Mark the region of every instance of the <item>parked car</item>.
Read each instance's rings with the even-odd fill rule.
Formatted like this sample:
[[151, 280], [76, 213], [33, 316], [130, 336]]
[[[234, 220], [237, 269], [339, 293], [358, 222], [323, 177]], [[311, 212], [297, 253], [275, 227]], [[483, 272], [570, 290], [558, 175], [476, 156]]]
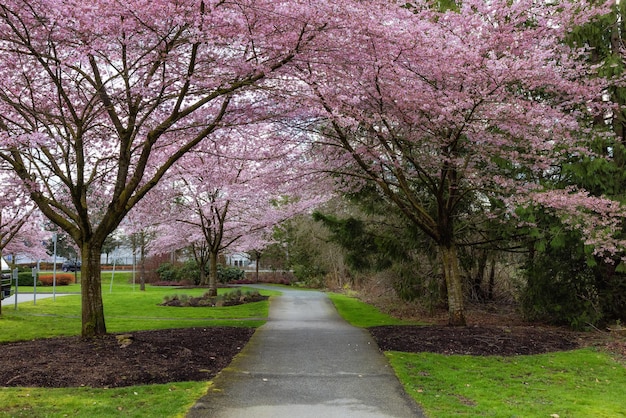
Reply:
[[9, 273], [1, 273], [0, 276], [0, 300], [7, 298], [11, 296], [11, 274]]
[[63, 263], [61, 269], [65, 272], [72, 271], [72, 272], [81, 270], [81, 263], [80, 261], [76, 261], [68, 260]]

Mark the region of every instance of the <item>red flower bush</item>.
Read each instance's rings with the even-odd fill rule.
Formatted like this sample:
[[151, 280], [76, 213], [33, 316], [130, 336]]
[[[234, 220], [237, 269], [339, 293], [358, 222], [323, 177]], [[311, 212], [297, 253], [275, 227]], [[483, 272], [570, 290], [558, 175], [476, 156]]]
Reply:
[[[61, 286], [70, 284], [75, 283], [75, 276], [72, 274], [65, 274], [61, 273], [56, 275], [56, 285], [61, 285]], [[45, 286], [53, 286], [53, 274], [47, 274], [45, 275], [40, 275], [38, 278], [38, 284]]]

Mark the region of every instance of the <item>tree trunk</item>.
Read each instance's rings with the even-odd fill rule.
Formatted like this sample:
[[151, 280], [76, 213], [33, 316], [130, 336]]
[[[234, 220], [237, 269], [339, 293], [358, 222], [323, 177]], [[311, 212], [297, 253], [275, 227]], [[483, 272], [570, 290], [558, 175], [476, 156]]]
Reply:
[[140, 240], [139, 244], [140, 252], [140, 291], [146, 291], [145, 283], [146, 271], [145, 267], [146, 255], [146, 234], [143, 230], [139, 235]]
[[259, 273], [260, 263], [261, 253], [262, 252], [258, 251], [256, 253], [256, 257], [255, 276], [255, 282], [259, 283]]
[[459, 262], [455, 244], [448, 245], [440, 245], [439, 250], [441, 257], [443, 272], [447, 290], [449, 317], [449, 325], [454, 326], [465, 326], [466, 322], [464, 314], [464, 306], [462, 284], [459, 268]]
[[101, 248], [96, 245], [86, 244], [82, 246], [81, 257], [82, 257], [81, 278], [82, 318], [82, 329], [81, 334], [83, 338], [88, 338], [107, 334], [106, 333], [101, 287], [101, 265], [100, 258]]
[[[0, 316], [2, 312], [2, 303], [3, 295], [0, 295]], [[0, 265], [1, 267], [2, 259], [2, 247], [0, 247]], [[1, 209], [0, 211], [0, 225], [1, 223]], [[2, 270], [0, 266], [0, 275], [2, 272]], [[2, 291], [1, 286], [0, 287], [0, 291]], [[9, 273], [12, 275], [12, 272]], [[16, 297], [17, 299], [17, 296]]]
[[209, 283], [208, 295], [211, 297], [217, 296], [217, 262], [218, 256], [217, 252], [211, 251], [210, 256], [210, 264]]
[[487, 262], [488, 254], [486, 250], [480, 250], [477, 263], [478, 263], [476, 275], [474, 277], [472, 281], [472, 288], [471, 297], [476, 301], [480, 302], [484, 301], [485, 297], [483, 289], [483, 284], [484, 278]]
[[[206, 267], [204, 262], [202, 262], [206, 259], [203, 257], [204, 258], [200, 258], [196, 261], [198, 265], [199, 271], [199, 285], [202, 286], [207, 285], [208, 283], [206, 271]], [[209, 262], [210, 266], [211, 262]]]
[[488, 299], [491, 301], [495, 300], [494, 299], [495, 276], [495, 257], [493, 257], [491, 261], [489, 280], [488, 291]]

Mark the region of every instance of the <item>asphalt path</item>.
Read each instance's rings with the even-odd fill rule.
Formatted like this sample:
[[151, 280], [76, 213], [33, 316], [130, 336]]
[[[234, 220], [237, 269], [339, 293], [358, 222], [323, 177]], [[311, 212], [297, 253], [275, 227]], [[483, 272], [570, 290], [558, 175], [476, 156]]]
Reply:
[[[58, 293], [55, 296], [51, 293], [37, 293], [35, 298], [35, 293], [18, 293], [17, 298], [17, 303], [31, 302], [35, 302], [40, 299], [65, 296], [70, 294]], [[2, 305], [7, 307], [15, 305], [15, 299], [16, 295], [14, 294], [9, 297], [4, 299], [1, 301]]]
[[424, 416], [416, 403], [407, 396], [384, 355], [379, 350], [367, 331], [351, 326], [340, 317], [326, 295], [316, 291], [283, 290], [283, 296], [273, 296], [268, 322], [257, 330], [242, 352], [214, 380], [207, 394], [196, 403], [188, 413], [189, 418], [211, 417], [216, 418], [284, 418], [332, 417], [351, 418], [412, 418]]

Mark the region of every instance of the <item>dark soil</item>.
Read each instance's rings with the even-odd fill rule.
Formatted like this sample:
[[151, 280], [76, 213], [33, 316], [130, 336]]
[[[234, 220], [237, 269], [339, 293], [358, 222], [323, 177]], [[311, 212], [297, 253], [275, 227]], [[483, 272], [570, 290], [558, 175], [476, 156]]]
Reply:
[[549, 352], [570, 350], [580, 347], [582, 342], [578, 334], [561, 330], [537, 327], [501, 327], [493, 326], [487, 327], [407, 326], [384, 326], [370, 328], [371, 333], [382, 351], [429, 352], [452, 355], [457, 354], [478, 356], [497, 355], [505, 356], [537, 354]]
[[4, 344], [0, 345], [0, 386], [63, 387], [89, 386], [94, 387], [116, 387], [184, 381], [209, 380], [228, 364], [252, 336], [254, 329], [231, 327], [210, 327], [206, 328], [174, 329], [134, 332], [130, 334], [110, 335], [88, 341], [75, 337], [62, 337]]
[[[0, 344], [0, 386], [63, 387], [89, 386], [94, 387], [113, 387], [186, 381], [209, 380], [228, 364], [247, 342], [253, 333], [253, 329], [229, 327], [174, 329], [136, 332], [123, 335], [109, 335], [89, 342], [76, 337], [66, 337]], [[440, 326], [419, 327], [415, 326], [393, 326], [377, 327], [369, 329], [382, 350], [394, 350], [410, 352], [433, 352], [446, 354], [501, 355], [533, 354], [572, 349], [591, 343], [589, 338], [566, 330], [544, 327], [487, 325], [489, 326], [459, 328]], [[626, 355], [625, 343], [621, 342], [611, 350]]]

